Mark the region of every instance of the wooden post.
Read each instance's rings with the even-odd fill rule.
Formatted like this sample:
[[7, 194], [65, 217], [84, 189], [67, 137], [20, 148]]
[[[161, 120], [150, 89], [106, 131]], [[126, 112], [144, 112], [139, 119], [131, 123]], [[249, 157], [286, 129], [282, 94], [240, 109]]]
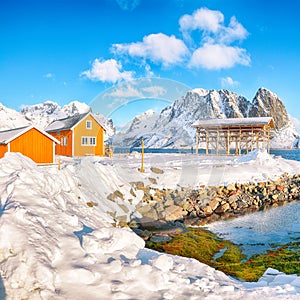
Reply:
[[248, 137], [246, 134], [246, 153], [247, 155], [249, 151], [248, 146]]
[[142, 174], [145, 170], [144, 169], [144, 140], [142, 140], [142, 144], [141, 157], [141, 165], [140, 172], [142, 172]]
[[270, 153], [270, 126], [268, 126], [268, 142], [267, 140], [268, 144], [268, 153]]
[[216, 155], [219, 155], [219, 128], [217, 131], [216, 147]]
[[59, 157], [58, 162], [58, 170], [62, 169], [61, 168], [61, 161]]
[[228, 128], [227, 133], [227, 139], [226, 154], [229, 155], [230, 155], [230, 131]]
[[235, 138], [236, 142], [235, 140], [236, 144], [235, 154], [238, 155], [238, 139], [236, 136]]
[[199, 130], [197, 127], [196, 132], [196, 150], [195, 154], [198, 155], [198, 151], [199, 137]]
[[209, 139], [207, 130], [205, 131], [206, 143], [206, 155], [210, 154], [209, 153]]
[[242, 132], [240, 127], [239, 136], [239, 155], [241, 155], [242, 147], [241, 149], [242, 143]]

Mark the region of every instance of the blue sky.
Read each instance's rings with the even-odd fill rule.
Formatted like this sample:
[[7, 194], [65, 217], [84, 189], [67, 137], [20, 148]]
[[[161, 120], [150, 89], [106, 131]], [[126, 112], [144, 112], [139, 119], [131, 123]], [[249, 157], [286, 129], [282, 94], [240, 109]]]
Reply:
[[[0, 2], [0, 102], [9, 107], [19, 109], [22, 105], [33, 104], [51, 100], [63, 105], [75, 100], [93, 104], [96, 100], [100, 112], [114, 116], [112, 112], [118, 109], [117, 122], [121, 123], [130, 117], [149, 108], [158, 109], [166, 105], [169, 96], [156, 88], [153, 98], [158, 97], [161, 101], [137, 101], [137, 105], [128, 105], [128, 100], [141, 97], [130, 83], [124, 88], [124, 82], [134, 82], [140, 78], [164, 78], [190, 88], [221, 89], [226, 88], [244, 96], [251, 101], [259, 87], [265, 87], [276, 93], [284, 102], [289, 113], [300, 119], [300, 111], [298, 107], [298, 83], [300, 76], [300, 56], [299, 25], [298, 18], [300, 2], [295, 0], [278, 1], [244, 0], [86, 0], [79, 1], [72, 0], [12, 0]], [[100, 100], [99, 96], [119, 89], [125, 104], [122, 110], [110, 103]]]

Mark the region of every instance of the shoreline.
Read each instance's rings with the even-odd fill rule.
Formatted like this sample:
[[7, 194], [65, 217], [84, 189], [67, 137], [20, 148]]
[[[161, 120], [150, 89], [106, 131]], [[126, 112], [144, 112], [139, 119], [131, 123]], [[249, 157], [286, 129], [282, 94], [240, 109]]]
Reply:
[[199, 227], [220, 220], [228, 220], [252, 213], [258, 211], [263, 211], [295, 201], [299, 201], [300, 191], [300, 175], [290, 175], [285, 173], [276, 180], [270, 180], [263, 182], [238, 183], [219, 186], [202, 186], [197, 190], [189, 188], [171, 189], [160, 189], [134, 182], [132, 184], [133, 188], [137, 188], [144, 193], [142, 201], [136, 207], [136, 211], [142, 216], [139, 218], [135, 217], [131, 219], [128, 225], [140, 236], [146, 241], [158, 235], [172, 237], [182, 232], [185, 228], [194, 227]]

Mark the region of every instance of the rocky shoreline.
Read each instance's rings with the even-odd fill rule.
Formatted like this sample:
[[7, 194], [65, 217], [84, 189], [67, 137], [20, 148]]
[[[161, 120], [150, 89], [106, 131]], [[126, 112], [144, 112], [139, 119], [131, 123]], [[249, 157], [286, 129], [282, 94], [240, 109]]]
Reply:
[[156, 241], [158, 242], [170, 240], [173, 236], [182, 232], [186, 227], [197, 226], [201, 226], [219, 220], [229, 219], [257, 211], [265, 210], [270, 208], [284, 205], [290, 202], [299, 200], [300, 190], [300, 175], [294, 175], [284, 174], [275, 181], [257, 182], [228, 184], [227, 186], [202, 186], [196, 190], [182, 187], [175, 190], [154, 188], [155, 184], [154, 178], [150, 182], [154, 184], [145, 186], [143, 182], [135, 182], [131, 183], [132, 186], [131, 193], [134, 194], [136, 190], [142, 190], [144, 194], [142, 201], [136, 206], [136, 210], [143, 217], [132, 219], [129, 225], [135, 232], [146, 240]]

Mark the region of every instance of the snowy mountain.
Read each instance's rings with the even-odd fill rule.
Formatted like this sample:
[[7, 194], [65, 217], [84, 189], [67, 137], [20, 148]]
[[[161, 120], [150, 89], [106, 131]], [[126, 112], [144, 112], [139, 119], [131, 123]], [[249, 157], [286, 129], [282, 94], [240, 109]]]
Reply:
[[51, 101], [46, 101], [46, 102], [38, 104], [27, 106], [23, 106], [21, 110], [21, 114], [31, 123], [42, 128], [44, 128], [54, 120], [63, 118], [77, 114], [82, 114], [88, 112], [90, 109], [90, 107], [84, 103], [81, 103], [77, 101], [74, 101], [62, 107], [56, 103]]
[[153, 115], [145, 114], [134, 119], [132, 123], [126, 131], [118, 134], [113, 137], [113, 142], [115, 146], [131, 147], [140, 146], [143, 139], [146, 146], [155, 148], [162, 147], [178, 148], [192, 145], [194, 140], [195, 130], [189, 126], [198, 119], [217, 118], [259, 117], [269, 116], [273, 117], [275, 124], [275, 136], [271, 143], [272, 148], [283, 148], [290, 147], [293, 143], [298, 133], [295, 127], [290, 120], [283, 103], [276, 94], [264, 88], [260, 88], [251, 102], [244, 97], [227, 90], [212, 90], [196, 89], [192, 90], [169, 106], [162, 110], [159, 115]]
[[2, 104], [0, 102], [0, 119], [1, 121], [0, 126], [0, 130], [4, 130], [16, 128], [28, 125], [30, 124], [30, 122], [24, 118], [24, 117], [21, 113], [14, 110], [6, 107]]
[[[25, 119], [32, 124], [41, 128], [44, 128], [48, 125], [53, 121], [59, 119], [64, 118], [78, 114], [82, 114], [90, 111], [90, 107], [86, 104], [81, 102], [75, 101], [61, 107], [57, 103], [50, 101], [46, 101], [46, 102], [34, 105], [27, 106], [23, 106], [21, 112]], [[99, 121], [104, 126], [106, 130], [107, 138], [114, 134], [114, 127], [111, 119], [105, 118], [103, 115], [96, 113], [95, 116]]]

